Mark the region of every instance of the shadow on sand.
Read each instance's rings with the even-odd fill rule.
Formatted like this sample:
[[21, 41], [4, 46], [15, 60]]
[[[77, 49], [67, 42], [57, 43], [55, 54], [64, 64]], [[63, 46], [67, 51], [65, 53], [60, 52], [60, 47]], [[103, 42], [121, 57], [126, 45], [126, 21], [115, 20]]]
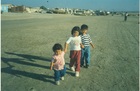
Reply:
[[[19, 77], [25, 76], [26, 77], [32, 78], [38, 80], [44, 81], [45, 82], [49, 82], [53, 84], [55, 84], [54, 81], [51, 80], [54, 79], [53, 76], [48, 76], [44, 74], [40, 74], [29, 72], [12, 69], [16, 67], [16, 66], [9, 64], [13, 62], [14, 63], [20, 64], [23, 65], [38, 67], [47, 69], [51, 68], [48, 66], [44, 66], [39, 64], [35, 64], [34, 61], [34, 60], [38, 60], [49, 61], [50, 63], [50, 59], [45, 58], [37, 56], [25, 54], [20, 54], [8, 52], [4, 52], [7, 54], [14, 55], [21, 57], [23, 58], [9, 58], [1, 57], [2, 62], [6, 63], [9, 67], [1, 68], [1, 72], [6, 73]], [[29, 60], [32, 62], [28, 62], [24, 60]]]
[[42, 68], [49, 69], [49, 67], [47, 66], [37, 64], [29, 62], [26, 62], [25, 59], [15, 58], [7, 58], [1, 57], [1, 60], [9, 66], [11, 66], [10, 62], [11, 63], [14, 62], [12, 63], [17, 63], [22, 65], [33, 66]]
[[33, 55], [26, 54], [22, 54], [9, 52], [4, 52], [7, 54], [11, 55], [15, 55], [26, 59], [30, 61], [34, 61], [33, 62], [36, 60], [49, 61], [50, 63], [50, 58], [47, 58]]
[[53, 77], [52, 76], [48, 76], [43, 74], [40, 74], [32, 73], [24, 71], [21, 71], [13, 69], [12, 70], [13, 66], [11, 67], [1, 68], [1, 72], [6, 73], [19, 77], [25, 76], [26, 77], [32, 78], [38, 80], [44, 81], [45, 82], [49, 82], [53, 84], [55, 84], [54, 81], [50, 80], [47, 79], [53, 79]]

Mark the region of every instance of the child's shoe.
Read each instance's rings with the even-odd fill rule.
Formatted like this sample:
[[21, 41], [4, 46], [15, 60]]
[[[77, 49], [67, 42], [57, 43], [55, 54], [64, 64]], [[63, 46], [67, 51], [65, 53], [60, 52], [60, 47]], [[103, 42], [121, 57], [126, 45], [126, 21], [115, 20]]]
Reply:
[[60, 78], [62, 79], [60, 80], [64, 80], [64, 76]]
[[60, 82], [58, 81], [56, 81], [56, 85], [60, 85]]
[[74, 67], [70, 67], [70, 69], [74, 72], [75, 72], [75, 68]]
[[76, 71], [75, 76], [78, 77], [79, 77], [79, 73], [80, 72]]
[[84, 65], [80, 65], [80, 67], [84, 67]]

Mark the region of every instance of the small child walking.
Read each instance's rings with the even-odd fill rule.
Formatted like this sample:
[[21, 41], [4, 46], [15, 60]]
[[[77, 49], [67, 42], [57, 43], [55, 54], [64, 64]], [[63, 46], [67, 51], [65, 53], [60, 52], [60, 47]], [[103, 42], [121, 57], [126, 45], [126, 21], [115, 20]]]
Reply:
[[90, 63], [90, 44], [92, 48], [94, 48], [94, 44], [93, 46], [92, 41], [89, 34], [87, 33], [88, 31], [88, 26], [85, 24], [84, 23], [81, 27], [81, 33], [82, 31], [81, 37], [82, 43], [84, 46], [84, 48], [82, 48], [81, 53], [82, 51], [81, 56], [81, 67], [83, 67], [85, 63], [85, 66], [87, 68], [88, 68]]
[[69, 43], [70, 45], [70, 62], [69, 66], [72, 71], [75, 71], [75, 76], [78, 77], [79, 77], [80, 68], [80, 64], [81, 52], [81, 45], [83, 47], [81, 40], [81, 37], [79, 35], [80, 28], [77, 26], [73, 27], [73, 29], [71, 31], [72, 36], [70, 37], [68, 37], [70, 38], [66, 41], [64, 51], [66, 52], [68, 48]]
[[61, 85], [60, 84], [59, 80], [62, 79], [60, 80], [64, 80], [64, 78], [66, 71], [65, 63], [64, 56], [65, 53], [64, 52], [61, 44], [57, 43], [55, 44], [54, 45], [52, 49], [54, 53], [54, 54], [51, 61], [50, 67], [51, 71], [53, 68], [54, 72], [54, 78], [57, 85]]

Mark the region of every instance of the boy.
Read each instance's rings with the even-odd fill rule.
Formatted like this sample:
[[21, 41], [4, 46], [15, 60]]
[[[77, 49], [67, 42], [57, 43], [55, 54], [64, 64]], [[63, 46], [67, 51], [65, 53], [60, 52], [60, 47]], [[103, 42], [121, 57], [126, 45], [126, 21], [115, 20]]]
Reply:
[[82, 50], [81, 57], [81, 67], [85, 66], [84, 65], [84, 59], [85, 61], [85, 65], [86, 63], [85, 67], [88, 68], [90, 63], [90, 44], [92, 48], [94, 48], [94, 44], [93, 46], [92, 41], [89, 34], [87, 34], [88, 30], [88, 26], [85, 24], [84, 23], [81, 27], [81, 33], [82, 31], [81, 37], [82, 43], [84, 46], [84, 48], [82, 48], [81, 52]]

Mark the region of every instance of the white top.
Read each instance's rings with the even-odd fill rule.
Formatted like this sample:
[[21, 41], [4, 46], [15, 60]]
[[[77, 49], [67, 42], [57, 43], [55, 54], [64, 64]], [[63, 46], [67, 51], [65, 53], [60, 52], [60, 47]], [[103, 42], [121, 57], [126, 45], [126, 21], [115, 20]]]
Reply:
[[73, 37], [73, 36], [69, 38], [66, 42], [68, 45], [70, 42], [70, 50], [81, 50], [81, 46], [80, 45], [81, 41], [81, 37], [79, 36]]

